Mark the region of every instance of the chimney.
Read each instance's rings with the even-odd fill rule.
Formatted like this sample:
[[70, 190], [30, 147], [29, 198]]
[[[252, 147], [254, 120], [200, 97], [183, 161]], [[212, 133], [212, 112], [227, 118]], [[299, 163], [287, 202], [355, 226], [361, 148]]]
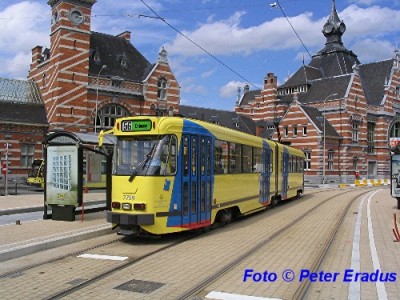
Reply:
[[41, 46], [37, 46], [32, 49], [32, 64], [39, 63], [42, 59], [42, 51], [43, 47]]
[[129, 31], [125, 31], [117, 35], [117, 37], [123, 38], [129, 42], [131, 41], [131, 32]]
[[272, 73], [268, 73], [266, 77], [264, 79], [264, 89], [267, 90], [265, 89], [277, 88], [277, 77]]

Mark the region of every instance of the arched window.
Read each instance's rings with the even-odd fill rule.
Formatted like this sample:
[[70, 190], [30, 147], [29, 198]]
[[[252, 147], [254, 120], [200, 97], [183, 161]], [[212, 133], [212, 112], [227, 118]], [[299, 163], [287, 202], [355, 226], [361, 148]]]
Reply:
[[167, 90], [167, 80], [165, 78], [161, 78], [158, 80], [157, 87], [158, 85], [157, 98], [161, 100], [166, 100]]
[[110, 104], [106, 105], [98, 111], [98, 114], [96, 118], [96, 125], [97, 131], [99, 131], [103, 129], [109, 129], [113, 127], [117, 118], [125, 117], [130, 115], [129, 111], [125, 108], [120, 105], [116, 104]]
[[398, 121], [393, 124], [392, 125], [390, 132], [390, 137], [400, 137], [400, 121]]

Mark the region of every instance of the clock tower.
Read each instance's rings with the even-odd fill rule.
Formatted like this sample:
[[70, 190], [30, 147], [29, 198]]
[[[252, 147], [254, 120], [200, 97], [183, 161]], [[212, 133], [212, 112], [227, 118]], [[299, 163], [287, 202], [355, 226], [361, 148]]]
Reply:
[[88, 127], [87, 120], [87, 91], [88, 79], [90, 38], [91, 34], [90, 27], [91, 9], [96, 0], [48, 0], [52, 13], [50, 39], [50, 49], [43, 49], [39, 45], [32, 50], [32, 61], [29, 78], [37, 82], [40, 88], [45, 104], [48, 121], [50, 125], [50, 130], [64, 130], [86, 132]]

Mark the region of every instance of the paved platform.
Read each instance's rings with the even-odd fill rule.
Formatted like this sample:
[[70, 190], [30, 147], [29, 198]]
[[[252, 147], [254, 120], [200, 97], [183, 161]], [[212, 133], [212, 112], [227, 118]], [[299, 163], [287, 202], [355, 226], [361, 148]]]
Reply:
[[[111, 225], [106, 222], [105, 212], [79, 214], [75, 216], [75, 221], [70, 222], [66, 221], [42, 220], [26, 221], [15, 220], [15, 224], [0, 225], [0, 261], [4, 261], [10, 259], [19, 257], [55, 247], [97, 236], [104, 234], [111, 233]], [[5, 215], [25, 213], [44, 210], [44, 199], [43, 193], [35, 193], [37, 194], [0, 196], [0, 216]], [[105, 199], [105, 193], [89, 192], [91, 193], [85, 193], [83, 198], [87, 208], [90, 203], [97, 203]]]

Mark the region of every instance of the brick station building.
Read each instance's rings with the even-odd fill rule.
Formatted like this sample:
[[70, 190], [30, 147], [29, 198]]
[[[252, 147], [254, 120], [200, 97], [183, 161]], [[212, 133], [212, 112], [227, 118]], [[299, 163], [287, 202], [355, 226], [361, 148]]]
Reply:
[[339, 19], [334, 0], [329, 18], [324, 25], [322, 32], [326, 38], [325, 47], [313, 56], [309, 64], [303, 65], [283, 84], [278, 86], [277, 76], [269, 72], [264, 79], [263, 89], [250, 91], [247, 84], [244, 88], [244, 92], [238, 100], [235, 109], [237, 113], [250, 117], [257, 123], [259, 134], [276, 140], [279, 133], [282, 140], [305, 152], [306, 156], [305, 177], [306, 182], [315, 183], [345, 183], [354, 181], [356, 172], [363, 178], [371, 178], [378, 179], [389, 178], [389, 157], [388, 143], [389, 137], [400, 137], [400, 53], [396, 50], [392, 59], [365, 64], [361, 63], [355, 54], [343, 45], [342, 37], [346, 30], [345, 23]]
[[120, 117], [147, 114], [170, 114], [177, 113], [180, 100], [180, 88], [169, 66], [166, 49], [161, 49], [157, 62], [152, 64], [130, 43], [130, 32], [126, 31], [116, 36], [91, 31], [91, 9], [97, 0], [51, 0], [47, 2], [51, 7], [52, 14], [50, 40], [50, 49], [37, 46], [32, 49], [32, 62], [29, 74], [29, 79], [37, 83], [41, 91], [46, 110], [50, 130], [56, 130], [60, 129], [77, 132], [93, 132], [112, 127], [116, 118]]

